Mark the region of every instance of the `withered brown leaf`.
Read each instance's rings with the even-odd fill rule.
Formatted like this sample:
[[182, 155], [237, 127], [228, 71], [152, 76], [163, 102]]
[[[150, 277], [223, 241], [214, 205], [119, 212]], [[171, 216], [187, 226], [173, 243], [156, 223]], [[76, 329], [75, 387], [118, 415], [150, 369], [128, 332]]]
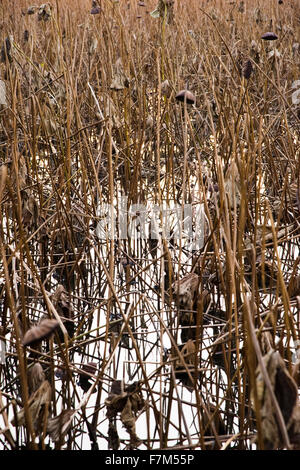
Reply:
[[[300, 432], [299, 410], [298, 391], [296, 383], [288, 371], [283, 360], [278, 351], [271, 349], [263, 358], [264, 363], [281, 412], [291, 441], [297, 441], [296, 435]], [[268, 389], [265, 383], [263, 374], [259, 365], [256, 370], [256, 383], [258, 398], [260, 403], [261, 423], [261, 427], [265, 449], [270, 450], [276, 449], [284, 447], [283, 439], [277, 419], [275, 409]]]
[[[132, 384], [124, 386], [123, 381], [113, 381], [111, 392], [105, 402], [106, 407], [107, 405], [107, 411], [106, 415], [111, 424], [112, 419], [116, 417], [118, 413], [121, 413], [120, 417], [123, 424], [130, 436], [130, 446], [131, 448], [139, 446], [140, 441], [136, 434], [135, 424], [137, 411], [138, 412], [146, 405], [142, 395], [141, 386], [141, 382], [136, 382]], [[109, 428], [110, 432], [113, 433], [113, 429]], [[116, 434], [113, 435], [116, 439]]]
[[25, 333], [23, 340], [23, 346], [28, 346], [35, 345], [39, 343], [43, 340], [50, 337], [53, 333], [55, 329], [59, 326], [59, 322], [54, 319], [46, 319], [41, 321], [38, 325], [32, 328]]
[[[40, 431], [39, 425], [42, 421], [40, 418], [40, 413], [43, 413], [44, 404], [46, 406], [50, 405], [51, 397], [51, 387], [49, 382], [46, 379], [35, 392], [31, 396], [28, 403], [31, 416], [34, 427], [37, 431]], [[23, 407], [17, 414], [15, 418], [10, 422], [15, 426], [21, 426], [25, 424], [25, 411]]]
[[31, 394], [35, 392], [41, 385], [45, 380], [45, 374], [41, 364], [37, 362], [31, 366], [28, 370], [27, 377], [28, 377], [28, 381], [29, 393]]
[[69, 430], [71, 426], [72, 422], [72, 418], [75, 412], [73, 410], [65, 409], [67, 410], [62, 410], [60, 414], [55, 417], [48, 419], [47, 428], [47, 432], [52, 440], [52, 441], [57, 442], [62, 440]]

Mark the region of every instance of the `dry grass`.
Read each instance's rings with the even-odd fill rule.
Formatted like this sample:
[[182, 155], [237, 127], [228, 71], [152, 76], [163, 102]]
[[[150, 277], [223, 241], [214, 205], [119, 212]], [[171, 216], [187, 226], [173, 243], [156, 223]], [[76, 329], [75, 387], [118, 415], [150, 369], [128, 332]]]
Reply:
[[[296, 355], [299, 338], [300, 291], [299, 270], [300, 218], [299, 108], [293, 83], [300, 78], [300, 5], [288, 0], [279, 5], [275, 0], [235, 2], [224, 1], [176, 0], [172, 24], [150, 16], [156, 5], [156, 1], [102, 1], [100, 15], [90, 15], [91, 2], [78, 0], [52, 1], [52, 14], [48, 21], [26, 14], [30, 1], [1, 1], [0, 31], [1, 51], [0, 77], [6, 89], [6, 100], [0, 88], [0, 216], [0, 338], [6, 346], [6, 362], [0, 366], [1, 449], [36, 448], [101, 448], [178, 449], [267, 448], [255, 371], [269, 348], [279, 351], [290, 374], [298, 381]], [[205, 223], [204, 245], [194, 252], [188, 249], [187, 240], [165, 240], [162, 234], [157, 241], [134, 238], [98, 239], [99, 205], [120, 201], [126, 195], [128, 208], [133, 205], [191, 204], [203, 207]], [[58, 320], [60, 326], [49, 339], [24, 347], [23, 335], [44, 316]], [[198, 275], [195, 292], [183, 300], [171, 285], [193, 271]], [[137, 386], [124, 390], [121, 401], [108, 395], [115, 378]], [[281, 434], [277, 447], [292, 447], [280, 412], [275, 406]], [[175, 95], [186, 86], [196, 97], [196, 105], [176, 102]], [[273, 42], [261, 40], [261, 34], [272, 30], [279, 38]], [[79, 370], [90, 361], [96, 364], [81, 376]]]

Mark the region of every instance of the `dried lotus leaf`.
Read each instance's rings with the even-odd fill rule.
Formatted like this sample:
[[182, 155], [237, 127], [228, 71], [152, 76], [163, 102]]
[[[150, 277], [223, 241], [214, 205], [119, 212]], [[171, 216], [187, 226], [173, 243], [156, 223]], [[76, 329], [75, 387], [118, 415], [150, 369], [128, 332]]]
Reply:
[[120, 441], [116, 426], [115, 425], [112, 419], [109, 421], [108, 436], [108, 448], [114, 450], [118, 450], [120, 445]]
[[128, 398], [120, 416], [123, 424], [127, 432], [129, 433], [130, 437], [130, 448], [132, 448], [137, 447], [140, 443], [141, 442], [136, 433], [136, 419], [132, 409], [132, 404], [130, 398]]
[[173, 291], [173, 295], [177, 297], [179, 301], [180, 308], [187, 310], [193, 310], [194, 297], [196, 293], [197, 289], [199, 285], [199, 276], [194, 273], [190, 273], [178, 281], [175, 281], [172, 286]]
[[93, 362], [90, 362], [86, 364], [82, 364], [82, 368], [80, 370], [80, 375], [81, 375], [89, 377], [96, 374], [97, 368], [97, 363]]
[[172, 89], [168, 80], [166, 80], [162, 82], [160, 87], [161, 91], [161, 94], [166, 97], [169, 98], [171, 94], [172, 90]]
[[45, 380], [45, 374], [43, 369], [40, 363], [36, 362], [33, 366], [28, 369], [28, 374], [27, 372], [29, 390], [30, 394], [34, 393], [41, 385]]
[[[69, 295], [63, 286], [59, 284], [54, 292], [51, 296], [51, 300], [59, 315], [67, 331], [70, 338], [74, 337], [74, 308]], [[59, 332], [60, 340], [64, 342], [64, 338], [61, 329]]]
[[154, 18], [161, 18], [161, 20], [165, 20], [167, 25], [168, 24], [172, 24], [174, 20], [174, 0], [158, 0], [158, 3], [154, 11], [153, 11], [149, 14]]
[[261, 37], [261, 39], [269, 41], [277, 40], [278, 38], [278, 36], [273, 32], [268, 32], [264, 33]]
[[114, 70], [112, 81], [110, 88], [117, 91], [122, 90], [125, 88], [128, 88], [129, 84], [129, 81], [124, 72], [124, 70], [121, 58], [118, 58], [113, 68]]
[[[288, 432], [296, 438], [293, 433], [297, 433], [296, 429], [298, 425], [298, 421], [295, 417], [299, 406], [297, 385], [289, 373], [282, 358], [278, 352], [271, 349], [263, 358], [264, 363], [281, 412]], [[265, 383], [263, 374], [259, 365], [256, 371], [256, 385], [258, 398], [260, 403], [261, 423], [261, 428], [263, 437], [264, 447], [267, 450], [282, 448], [284, 444], [279, 426], [277, 420], [275, 409], [268, 389]]]
[[234, 160], [229, 165], [225, 177], [225, 183], [224, 187], [226, 195], [228, 196], [229, 206], [233, 209], [235, 205], [239, 205], [240, 201], [241, 189], [240, 178], [238, 168]]
[[289, 296], [292, 297], [296, 297], [300, 295], [300, 275], [296, 276], [293, 276], [289, 283], [288, 290]]
[[[195, 370], [194, 366], [195, 364], [196, 350], [195, 343], [190, 339], [183, 345], [179, 346], [180, 351], [181, 353], [182, 361], [180, 357], [176, 363], [175, 372], [175, 377], [190, 391], [194, 390], [194, 380], [191, 379], [187, 371], [187, 368], [193, 378], [195, 375]], [[197, 377], [199, 376], [200, 372], [197, 372]]]
[[[194, 342], [191, 340], [190, 340], [182, 347], [181, 352], [181, 354], [186, 365], [194, 364], [195, 360], [196, 347], [195, 346]], [[181, 360], [180, 363], [182, 363]]]
[[[51, 399], [51, 387], [48, 381], [46, 379], [35, 392], [31, 396], [28, 403], [31, 416], [33, 424], [35, 428], [38, 423], [41, 410], [42, 406], [50, 403]], [[15, 426], [20, 426], [25, 424], [25, 413], [24, 408], [17, 413], [16, 418], [13, 419], [11, 423]]]
[[6, 86], [4, 81], [0, 80], [0, 105], [7, 105], [6, 92]]
[[33, 6], [29, 6], [27, 10], [27, 15], [32, 15], [34, 14], [38, 7], [35, 5], [31, 5]]
[[71, 426], [72, 422], [72, 418], [74, 414], [74, 410], [63, 410], [58, 416], [48, 419], [47, 428], [47, 432], [52, 440], [54, 442], [58, 442], [62, 440], [69, 430]]
[[56, 328], [59, 326], [59, 322], [54, 319], [46, 319], [41, 321], [38, 325], [32, 328], [25, 333], [23, 340], [23, 346], [35, 345], [39, 343], [43, 340], [51, 336]]
[[183, 89], [185, 90], [180, 90], [176, 95], [176, 100], [181, 102], [185, 102], [188, 104], [195, 104], [196, 100], [196, 98], [194, 94], [188, 90]]

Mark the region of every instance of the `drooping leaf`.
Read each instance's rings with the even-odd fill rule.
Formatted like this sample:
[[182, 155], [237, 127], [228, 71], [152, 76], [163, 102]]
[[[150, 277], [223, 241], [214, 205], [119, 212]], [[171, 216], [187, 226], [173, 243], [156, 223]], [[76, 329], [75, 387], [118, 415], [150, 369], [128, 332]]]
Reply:
[[57, 442], [62, 441], [65, 436], [69, 430], [72, 424], [72, 419], [74, 414], [74, 410], [70, 410], [66, 409], [67, 410], [62, 410], [60, 414], [55, 417], [48, 419], [47, 426], [47, 432], [52, 440], [53, 442]]
[[32, 328], [25, 333], [23, 340], [23, 346], [30, 346], [35, 345], [39, 343], [43, 340], [50, 337], [53, 333], [55, 329], [59, 327], [59, 322], [54, 319], [46, 319], [41, 321], [38, 325]]
[[52, 6], [49, 2], [41, 5], [40, 6], [38, 12], [38, 21], [42, 21], [46, 22], [47, 21], [51, 18], [52, 14]]
[[266, 41], [273, 41], [278, 39], [278, 36], [273, 32], [268, 32], [264, 33], [261, 37], [261, 39], [265, 40]]
[[[79, 380], [78, 385], [82, 388], [84, 392], [87, 392], [92, 385], [92, 383], [89, 379], [93, 376], [94, 376], [97, 370], [97, 364], [93, 362], [90, 362], [86, 364], [83, 364], [81, 370], [80, 368], [79, 376]], [[96, 390], [94, 390], [95, 394]]]
[[181, 102], [185, 102], [188, 104], [195, 104], [196, 100], [196, 98], [194, 94], [188, 90], [184, 89], [182, 90], [180, 90], [176, 95], [176, 100]]
[[174, 298], [179, 300], [179, 307], [185, 310], [193, 310], [194, 298], [198, 288], [199, 284], [199, 276], [194, 273], [190, 273], [179, 280], [174, 282], [172, 286]]
[[120, 59], [119, 57], [113, 67], [113, 73], [112, 82], [110, 88], [110, 89], [118, 91], [129, 87], [129, 81], [125, 74], [123, 65], [121, 57]]
[[6, 86], [4, 81], [0, 80], [0, 104], [3, 105], [7, 106], [6, 91]]
[[37, 9], [38, 7], [34, 5], [33, 6], [29, 6], [27, 10], [27, 15], [33, 15]]
[[[298, 412], [299, 406], [297, 385], [285, 366], [284, 362], [278, 351], [271, 349], [263, 358], [264, 363], [275, 395], [284, 420], [285, 425], [289, 435], [293, 437], [295, 433], [297, 434], [300, 425], [298, 421]], [[270, 393], [265, 383], [264, 376], [259, 365], [256, 371], [256, 385], [258, 398], [260, 403], [261, 427], [265, 450], [271, 450], [283, 447], [283, 439], [277, 419], [274, 405], [272, 401]]]
[[246, 80], [249, 80], [253, 71], [253, 67], [252, 63], [250, 59], [248, 59], [245, 63], [243, 67], [243, 75]]
[[225, 192], [228, 198], [229, 206], [233, 209], [235, 205], [238, 206], [240, 202], [241, 189], [240, 180], [238, 169], [236, 164], [234, 160], [232, 160], [227, 169], [224, 181], [225, 182], [224, 186]]
[[28, 374], [27, 372], [29, 390], [30, 394], [34, 393], [41, 385], [45, 380], [45, 374], [41, 364], [37, 361], [33, 366], [28, 369]]
[[[130, 436], [130, 447], [133, 448], [139, 445], [140, 441], [136, 434], [135, 426], [136, 416], [137, 412], [141, 410], [145, 406], [145, 402], [142, 395], [141, 384], [138, 382], [125, 386], [122, 381], [114, 381], [111, 388], [111, 392], [105, 402], [107, 409], [106, 415], [110, 423], [120, 412], [120, 417], [123, 424]], [[109, 426], [109, 431], [111, 434], [111, 438], [116, 439], [111, 445], [117, 445], [118, 435], [115, 433], [116, 429], [112, 429], [111, 424]]]
[[136, 434], [136, 427], [135, 422], [136, 422], [134, 414], [132, 408], [132, 403], [129, 397], [128, 397], [125, 405], [122, 410], [120, 417], [123, 424], [127, 432], [129, 433], [130, 437], [130, 447], [132, 448], [137, 447], [140, 442], [140, 441]]
[[[192, 378], [195, 376], [195, 369], [196, 349], [195, 344], [193, 340], [189, 339], [184, 345], [178, 346], [182, 357], [182, 360], [180, 356], [175, 363], [175, 377], [190, 391], [194, 390], [194, 380], [191, 380], [189, 373], [191, 374]], [[199, 371], [196, 376], [199, 377]]]
[[[49, 406], [51, 399], [51, 387], [48, 381], [46, 379], [35, 392], [30, 396], [28, 404], [31, 417], [34, 427], [37, 431], [41, 431], [40, 424], [41, 426], [43, 421], [41, 418], [40, 414], [43, 414], [43, 406]], [[23, 407], [17, 414], [15, 418], [12, 421], [12, 425], [17, 426], [21, 426], [25, 424], [25, 411]]]
[[156, 18], [161, 18], [161, 20], [165, 20], [166, 24], [172, 24], [174, 19], [174, 0], [158, 0], [158, 3], [155, 9], [150, 14], [151, 17]]

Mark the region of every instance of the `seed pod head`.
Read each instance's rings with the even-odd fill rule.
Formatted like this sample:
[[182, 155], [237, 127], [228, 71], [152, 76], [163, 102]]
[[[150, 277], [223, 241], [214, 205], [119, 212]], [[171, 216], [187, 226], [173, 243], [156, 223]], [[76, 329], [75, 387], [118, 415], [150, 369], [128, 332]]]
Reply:
[[175, 97], [177, 101], [185, 102], [185, 100], [187, 104], [195, 104], [196, 100], [195, 95], [191, 92], [188, 90], [184, 89], [184, 90], [179, 91]]

